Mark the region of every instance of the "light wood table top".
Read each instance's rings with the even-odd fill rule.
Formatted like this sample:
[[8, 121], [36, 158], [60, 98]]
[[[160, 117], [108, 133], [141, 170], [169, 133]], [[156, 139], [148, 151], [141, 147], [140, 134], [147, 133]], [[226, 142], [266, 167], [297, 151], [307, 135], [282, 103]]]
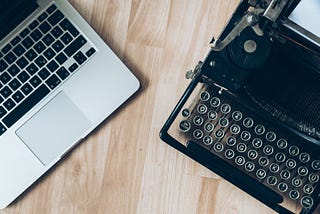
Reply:
[[109, 118], [62, 162], [58, 165], [7, 209], [0, 211], [1, 214], [22, 213], [122, 213], [126, 214], [133, 213], [160, 214], [225, 213], [266, 214], [275, 212], [218, 176], [169, 146], [160, 140], [159, 131], [183, 92], [189, 83], [184, 77], [186, 70], [191, 69], [206, 56], [212, 36], [218, 36], [237, 4], [239, 0], [69, 0], [74, 6], [94, 28], [105, 41], [141, 81], [142, 87], [135, 97], [128, 102]]

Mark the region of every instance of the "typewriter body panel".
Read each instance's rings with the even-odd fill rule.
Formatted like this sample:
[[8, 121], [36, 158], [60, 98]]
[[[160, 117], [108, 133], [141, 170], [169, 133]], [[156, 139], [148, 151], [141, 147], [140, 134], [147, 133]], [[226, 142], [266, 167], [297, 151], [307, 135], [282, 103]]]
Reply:
[[301, 2], [294, 0], [248, 0], [241, 2], [218, 39], [211, 40], [211, 49], [204, 61], [199, 63], [193, 71], [189, 71], [186, 76], [192, 80], [160, 132], [160, 137], [167, 143], [200, 163], [280, 213], [310, 213], [319, 212], [319, 205], [320, 147], [320, 42], [318, 36], [291, 20], [293, 12]]

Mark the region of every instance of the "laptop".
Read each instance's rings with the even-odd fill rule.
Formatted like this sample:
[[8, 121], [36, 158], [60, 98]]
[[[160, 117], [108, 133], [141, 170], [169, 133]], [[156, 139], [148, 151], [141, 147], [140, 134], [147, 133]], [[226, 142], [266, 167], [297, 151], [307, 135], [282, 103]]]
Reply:
[[106, 118], [138, 90], [139, 82], [136, 78], [71, 5], [65, 0], [2, 0], [0, 6], [0, 103], [0, 193], [0, 208], [6, 207], [84, 138]]
[[211, 40], [211, 49], [204, 61], [200, 61], [194, 70], [188, 71], [186, 76], [191, 82], [161, 130], [160, 137], [167, 143], [229, 181], [279, 213], [320, 213], [320, 98], [320, 29], [318, 23], [320, 19], [320, 0], [243, 0], [238, 6], [219, 38]]

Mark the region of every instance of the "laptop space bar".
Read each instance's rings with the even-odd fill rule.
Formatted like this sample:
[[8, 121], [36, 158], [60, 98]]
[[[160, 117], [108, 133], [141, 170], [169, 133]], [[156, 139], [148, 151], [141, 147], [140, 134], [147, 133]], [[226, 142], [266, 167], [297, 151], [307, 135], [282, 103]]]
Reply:
[[24, 115], [41, 100], [48, 94], [49, 94], [50, 90], [43, 84], [30, 95], [18, 106], [3, 119], [3, 123], [9, 128]]

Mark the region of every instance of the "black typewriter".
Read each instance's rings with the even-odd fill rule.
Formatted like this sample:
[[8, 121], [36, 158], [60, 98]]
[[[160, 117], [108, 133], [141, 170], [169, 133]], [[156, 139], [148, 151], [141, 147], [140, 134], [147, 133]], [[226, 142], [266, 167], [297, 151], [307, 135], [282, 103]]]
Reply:
[[242, 0], [219, 38], [211, 40], [211, 49], [204, 61], [199, 63], [194, 70], [187, 72], [186, 76], [191, 82], [160, 132], [160, 137], [167, 143], [216, 173], [280, 213], [320, 213], [320, 187], [319, 183], [320, 169], [320, 28], [318, 22], [320, 18], [320, 0]]

